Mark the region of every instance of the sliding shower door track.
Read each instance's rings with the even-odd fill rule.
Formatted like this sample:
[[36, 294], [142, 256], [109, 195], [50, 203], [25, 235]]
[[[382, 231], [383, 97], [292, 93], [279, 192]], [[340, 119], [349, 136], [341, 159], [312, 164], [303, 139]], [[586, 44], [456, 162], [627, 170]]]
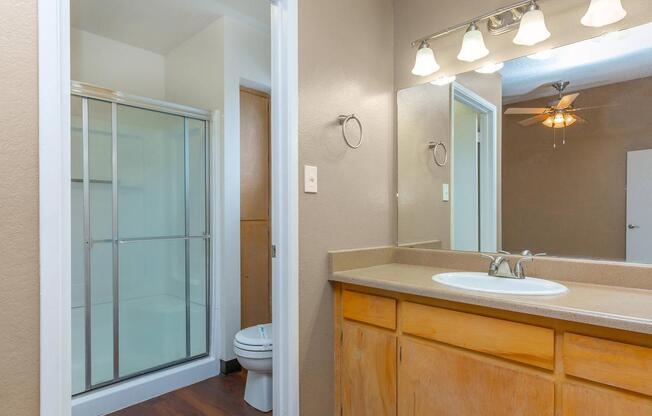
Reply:
[[148, 369], [137, 372], [115, 379], [91, 385], [89, 389], [72, 395], [72, 398], [79, 397], [91, 392], [92, 392], [123, 382], [147, 375], [155, 372], [187, 364], [197, 360], [209, 357], [209, 353], [202, 353], [202, 354], [188, 358], [181, 359]]

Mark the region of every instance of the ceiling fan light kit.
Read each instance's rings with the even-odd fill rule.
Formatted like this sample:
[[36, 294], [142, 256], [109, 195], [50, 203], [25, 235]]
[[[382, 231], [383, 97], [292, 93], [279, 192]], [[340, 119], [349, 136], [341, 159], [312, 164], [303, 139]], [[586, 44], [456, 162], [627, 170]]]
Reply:
[[[469, 20], [465, 22], [427, 36], [412, 42], [412, 47], [418, 47], [412, 74], [419, 76], [429, 76], [441, 69], [435, 60], [434, 52], [430, 47], [428, 42], [466, 28], [462, 39], [462, 44], [456, 59], [466, 62], [474, 62], [487, 56], [490, 52], [485, 44], [483, 35], [478, 25], [481, 22], [486, 21], [487, 30], [489, 34], [498, 35], [514, 30], [519, 29], [513, 41], [516, 45], [533, 46], [548, 39], [552, 35], [546, 26], [544, 13], [539, 7], [537, 0], [522, 0], [515, 3]], [[593, 27], [602, 27], [622, 20], [628, 14], [622, 6], [621, 0], [591, 0], [587, 11], [580, 21], [582, 25]]]

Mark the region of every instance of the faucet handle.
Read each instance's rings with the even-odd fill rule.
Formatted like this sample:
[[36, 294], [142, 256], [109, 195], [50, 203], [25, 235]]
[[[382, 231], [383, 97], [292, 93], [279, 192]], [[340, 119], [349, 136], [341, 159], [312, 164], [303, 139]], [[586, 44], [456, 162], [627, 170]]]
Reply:
[[496, 260], [496, 257], [488, 254], [482, 253], [480, 253], [481, 256], [488, 259], [492, 261], [492, 262]]
[[499, 253], [502, 254], [506, 255], [510, 255], [513, 254], [509, 252], [504, 250], [499, 250]]
[[540, 255], [545, 255], [545, 253], [540, 253], [542, 254], [534, 254], [525, 255], [517, 260], [516, 264], [514, 268], [514, 274], [517, 278], [521, 279], [525, 278], [525, 274], [522, 262], [532, 262], [534, 261], [534, 257]]
[[522, 257], [523, 256], [531, 256], [535, 257], [542, 256], [547, 256], [547, 253], [538, 253], [534, 254], [531, 250], [527, 249], [525, 249], [520, 253]]
[[483, 257], [492, 261], [491, 262], [489, 266], [488, 274], [491, 276], [495, 276], [498, 270], [499, 265], [504, 259], [504, 257], [500, 256], [494, 256], [482, 253], [480, 253], [482, 257]]

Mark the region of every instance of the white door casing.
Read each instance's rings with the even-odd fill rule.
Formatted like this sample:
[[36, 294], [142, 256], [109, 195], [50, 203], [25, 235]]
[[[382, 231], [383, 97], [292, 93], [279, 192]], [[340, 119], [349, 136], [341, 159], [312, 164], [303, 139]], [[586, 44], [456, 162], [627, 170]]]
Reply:
[[627, 203], [626, 234], [626, 262], [645, 263], [652, 263], [652, 149], [633, 151], [627, 153]]

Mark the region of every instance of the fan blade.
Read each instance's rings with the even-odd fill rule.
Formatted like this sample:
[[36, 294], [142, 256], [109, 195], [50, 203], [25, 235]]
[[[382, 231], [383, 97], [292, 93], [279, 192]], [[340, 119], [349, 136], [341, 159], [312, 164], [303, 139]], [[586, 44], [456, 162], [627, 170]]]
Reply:
[[518, 122], [520, 125], [524, 126], [528, 126], [538, 123], [536, 122], [541, 122], [545, 120], [550, 115], [546, 114], [543, 114], [525, 119]]
[[569, 112], [574, 112], [588, 110], [603, 108], [615, 107], [619, 105], [617, 104], [607, 104], [609, 105], [604, 105], [592, 106], [576, 108], [569, 109], [565, 110]]
[[583, 118], [576, 115], [573, 115], [578, 123], [582, 124], [586, 124], [588, 123], [586, 119]]
[[573, 93], [575, 94], [570, 94], [562, 97], [558, 104], [557, 103], [556, 109], [565, 109], [571, 105], [577, 98], [580, 94], [581, 93]]
[[547, 108], [520, 108], [514, 107], [512, 108], [508, 108], [505, 112], [504, 114], [541, 114], [547, 111], [549, 109]]

